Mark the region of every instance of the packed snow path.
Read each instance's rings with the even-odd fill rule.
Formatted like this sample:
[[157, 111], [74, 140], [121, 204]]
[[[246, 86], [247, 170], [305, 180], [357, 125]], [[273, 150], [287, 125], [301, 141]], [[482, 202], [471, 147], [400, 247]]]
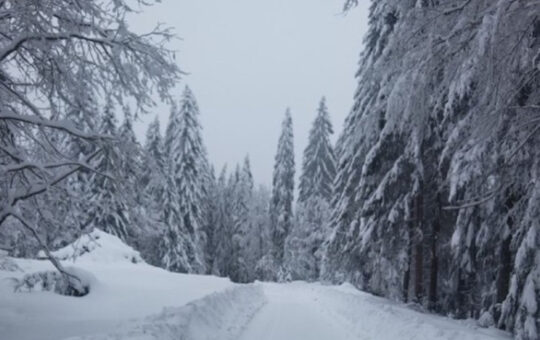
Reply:
[[245, 329], [240, 340], [378, 340], [458, 340], [480, 340], [509, 339], [508, 334], [497, 330], [480, 328], [472, 321], [458, 321], [434, 315], [417, 312], [401, 304], [396, 303], [361, 292], [347, 285], [337, 287], [297, 282], [288, 284], [263, 283], [267, 304], [259, 310]]
[[255, 316], [239, 340], [274, 340], [278, 339], [297, 340], [341, 340], [356, 339], [337, 323], [328, 317], [317, 296], [316, 290], [305, 285], [289, 285], [265, 284], [265, 292], [267, 303]]

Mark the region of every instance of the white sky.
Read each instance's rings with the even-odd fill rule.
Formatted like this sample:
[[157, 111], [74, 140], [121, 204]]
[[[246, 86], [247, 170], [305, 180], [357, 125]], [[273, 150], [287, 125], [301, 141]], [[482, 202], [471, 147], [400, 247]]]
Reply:
[[[325, 94], [337, 137], [353, 102], [352, 97], [356, 85], [355, 74], [363, 37], [367, 27], [368, 0], [361, 1], [361, 6], [344, 16], [341, 12], [344, 0], [163, 0], [161, 4], [145, 9], [143, 13], [130, 21], [135, 31], [148, 30], [158, 22], [171, 26], [182, 39], [171, 43], [171, 48], [177, 51], [177, 61], [182, 69], [189, 73], [178, 87], [178, 98], [185, 83], [192, 87], [200, 107], [204, 138], [210, 158], [218, 173], [226, 162], [231, 170], [246, 154], [250, 155], [255, 182], [271, 185], [274, 158], [282, 120], [286, 107], [291, 107], [294, 126], [297, 172], [301, 170], [302, 154], [320, 98]], [[147, 125], [155, 116], [149, 114], [136, 124], [137, 134], [143, 141]], [[156, 109], [164, 130], [169, 114], [169, 107], [161, 106]]]

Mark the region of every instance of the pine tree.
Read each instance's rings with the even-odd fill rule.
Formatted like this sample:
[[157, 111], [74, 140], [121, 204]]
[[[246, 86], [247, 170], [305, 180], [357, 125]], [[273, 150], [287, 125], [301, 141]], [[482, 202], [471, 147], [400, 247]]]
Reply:
[[[164, 258], [165, 266], [171, 270], [185, 272], [204, 273], [206, 269], [204, 252], [206, 244], [205, 226], [207, 215], [205, 209], [207, 201], [207, 189], [209, 174], [209, 169], [204, 146], [202, 141], [201, 128], [198, 118], [199, 114], [199, 109], [192, 92], [187, 86], [184, 91], [178, 108], [173, 107], [166, 137], [165, 146], [168, 153], [167, 157], [169, 173], [173, 180], [177, 192], [176, 197], [178, 206], [175, 212], [171, 214], [166, 222], [169, 226], [169, 232], [165, 237], [167, 250]], [[177, 251], [179, 239], [184, 239], [183, 243], [190, 244], [181, 251]], [[172, 205], [173, 195], [165, 195]]]
[[[292, 118], [289, 108], [287, 109], [282, 125], [282, 129], [278, 144], [274, 167], [272, 195], [271, 201], [270, 214], [272, 232], [273, 252], [273, 260], [275, 264], [274, 268], [280, 272], [283, 260], [285, 241], [292, 227], [293, 221], [294, 179], [295, 171]], [[277, 271], [275, 275], [281, 275]]]
[[234, 176], [234, 188], [232, 216], [232, 253], [231, 251], [232, 265], [229, 275], [234, 282], [249, 282], [253, 274], [249, 266], [251, 254], [249, 253], [250, 247], [250, 240], [249, 238], [252, 227], [252, 222], [250, 213], [253, 195], [253, 179], [250, 167], [249, 158], [246, 157], [242, 168], [237, 166]]
[[305, 202], [312, 197], [319, 197], [328, 202], [331, 200], [334, 180], [336, 172], [335, 157], [333, 147], [329, 138], [333, 134], [333, 130], [324, 96], [321, 100], [316, 118], [310, 131], [309, 140], [303, 156], [302, 175], [300, 176], [299, 193], [298, 202]]
[[211, 273], [220, 276], [226, 276], [230, 271], [230, 264], [232, 248], [231, 242], [232, 238], [231, 215], [231, 191], [228, 184], [227, 168], [225, 165], [222, 169], [218, 178], [215, 194], [216, 218], [216, 224], [214, 231], [213, 243], [215, 248]]
[[300, 190], [297, 207], [294, 226], [287, 240], [285, 256], [286, 260], [286, 268], [293, 279], [314, 280], [319, 277], [320, 258], [321, 254], [320, 249], [327, 234], [326, 230], [330, 214], [329, 206], [331, 198], [336, 169], [334, 152], [330, 140], [330, 136], [333, 132], [324, 97], [320, 103], [317, 115], [310, 132], [308, 144], [304, 152], [303, 166], [300, 178]]
[[253, 198], [251, 206], [251, 215], [252, 227], [249, 238], [250, 242], [249, 246], [251, 255], [250, 262], [250, 268], [254, 268], [254, 277], [265, 277], [258, 270], [258, 264], [265, 254], [271, 253], [272, 249], [272, 242], [269, 216], [270, 200], [270, 190], [263, 185], [261, 185], [253, 191]]
[[142, 185], [145, 189], [146, 194], [150, 200], [157, 203], [165, 186], [164, 179], [166, 175], [165, 163], [164, 146], [160, 130], [160, 123], [157, 115], [155, 119], [149, 126], [146, 135], [146, 140], [144, 150], [145, 165], [142, 178]]

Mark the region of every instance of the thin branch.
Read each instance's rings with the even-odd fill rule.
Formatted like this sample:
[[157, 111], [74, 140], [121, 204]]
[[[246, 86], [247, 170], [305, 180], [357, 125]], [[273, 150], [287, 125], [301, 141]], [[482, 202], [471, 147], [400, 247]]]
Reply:
[[108, 137], [104, 135], [86, 133], [74, 127], [71, 122], [67, 121], [54, 121], [26, 115], [13, 114], [5, 113], [0, 113], [0, 120], [10, 120], [22, 122], [42, 127], [45, 127], [62, 131], [80, 138], [95, 140], [96, 139], [103, 139]]

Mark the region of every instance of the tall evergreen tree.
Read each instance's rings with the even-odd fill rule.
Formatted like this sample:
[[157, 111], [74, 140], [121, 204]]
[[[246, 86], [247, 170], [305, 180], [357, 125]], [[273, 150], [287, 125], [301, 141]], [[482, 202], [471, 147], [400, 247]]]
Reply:
[[158, 203], [162, 191], [165, 185], [164, 179], [166, 175], [165, 168], [165, 159], [163, 139], [161, 135], [159, 118], [156, 116], [155, 120], [149, 125], [146, 135], [146, 139], [144, 149], [144, 155], [145, 161], [142, 180], [142, 185], [145, 189], [145, 193], [151, 201]]
[[218, 178], [215, 194], [216, 218], [216, 225], [214, 229], [214, 237], [212, 237], [214, 246], [214, 254], [211, 272], [213, 275], [226, 276], [230, 271], [230, 264], [232, 248], [231, 239], [232, 241], [231, 214], [232, 206], [231, 197], [232, 193], [228, 183], [227, 168], [225, 165], [222, 169]]
[[[292, 119], [290, 110], [287, 108], [282, 125], [282, 129], [275, 158], [273, 177], [273, 185], [270, 212], [270, 216], [272, 232], [273, 252], [272, 252], [275, 269], [280, 270], [283, 262], [284, 248], [287, 236], [292, 228], [293, 218], [294, 184], [295, 169]], [[280, 275], [276, 271], [275, 275]]]
[[[166, 244], [165, 266], [171, 270], [185, 272], [204, 273], [206, 269], [205, 258], [204, 254], [206, 238], [204, 231], [206, 219], [206, 191], [209, 175], [209, 169], [205, 148], [203, 144], [199, 119], [199, 108], [192, 92], [187, 86], [183, 93], [181, 101], [178, 107], [173, 107], [165, 141], [169, 173], [172, 178], [177, 192], [175, 198], [177, 203], [172, 202], [172, 195], [166, 195], [172, 204], [178, 204], [177, 212], [170, 214], [167, 223], [169, 223], [169, 233], [165, 236], [168, 240]], [[178, 250], [178, 241], [181, 237], [189, 246]], [[187, 259], [181, 258], [187, 255]]]
[[253, 191], [253, 198], [251, 206], [251, 215], [252, 227], [249, 238], [250, 242], [249, 247], [251, 248], [250, 253], [252, 255], [250, 259], [250, 268], [254, 268], [254, 277], [265, 277], [258, 272], [258, 264], [265, 254], [271, 253], [272, 245], [271, 234], [269, 217], [270, 199], [271, 194], [269, 189], [262, 184]]
[[305, 202], [313, 197], [319, 197], [328, 202], [331, 200], [334, 180], [336, 172], [335, 157], [333, 147], [331, 144], [330, 138], [334, 131], [331, 124], [325, 98], [323, 97], [320, 102], [316, 118], [310, 131], [308, 143], [303, 156], [302, 173], [299, 179], [299, 193], [298, 202]]
[[251, 240], [249, 239], [253, 221], [250, 214], [253, 195], [253, 179], [250, 166], [249, 158], [246, 156], [242, 169], [238, 165], [234, 175], [234, 180], [235, 184], [234, 188], [232, 216], [232, 266], [229, 275], [234, 282], [249, 282], [253, 275], [252, 270], [249, 266], [251, 254], [249, 253]]
[[317, 114], [310, 132], [308, 144], [304, 152], [302, 172], [300, 179], [300, 191], [297, 206], [294, 226], [287, 239], [285, 256], [286, 268], [292, 279], [313, 280], [317, 279], [319, 275], [320, 258], [321, 254], [320, 249], [325, 238], [330, 212], [329, 206], [331, 198], [336, 169], [334, 152], [329, 138], [333, 131], [324, 97], [320, 103]]

